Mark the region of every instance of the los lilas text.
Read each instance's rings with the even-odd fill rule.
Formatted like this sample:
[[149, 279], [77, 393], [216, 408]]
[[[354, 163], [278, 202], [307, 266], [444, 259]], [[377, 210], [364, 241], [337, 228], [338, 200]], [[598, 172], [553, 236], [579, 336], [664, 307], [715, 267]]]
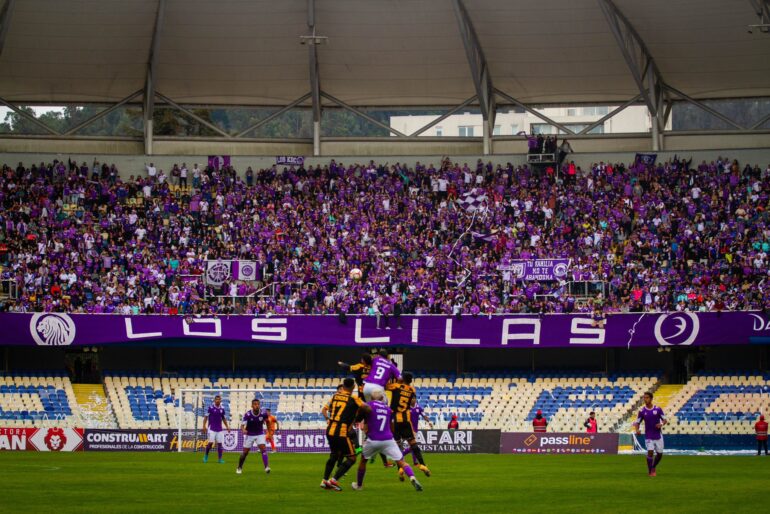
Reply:
[[[521, 343], [539, 345], [541, 341], [542, 320], [537, 318], [514, 318], [503, 320], [499, 343], [502, 346]], [[258, 342], [289, 342], [288, 318], [275, 318], [255, 318], [251, 320], [251, 340]], [[571, 321], [569, 345], [604, 345], [606, 337], [606, 328], [590, 318], [575, 317]], [[183, 336], [201, 338], [223, 338], [222, 318], [196, 318], [192, 324], [180, 318], [179, 322], [183, 328]], [[444, 323], [443, 344], [450, 346], [474, 346], [483, 344], [480, 338], [458, 337], [454, 332], [454, 318], [447, 318]], [[359, 344], [389, 344], [394, 342], [389, 335], [363, 336], [363, 319], [357, 318], [354, 325], [354, 343]], [[164, 331], [152, 331], [144, 332], [139, 328], [135, 328], [131, 318], [124, 318], [126, 338], [132, 340], [159, 338], [164, 336]], [[410, 342], [416, 344], [420, 342], [420, 319], [411, 319], [411, 333]]]

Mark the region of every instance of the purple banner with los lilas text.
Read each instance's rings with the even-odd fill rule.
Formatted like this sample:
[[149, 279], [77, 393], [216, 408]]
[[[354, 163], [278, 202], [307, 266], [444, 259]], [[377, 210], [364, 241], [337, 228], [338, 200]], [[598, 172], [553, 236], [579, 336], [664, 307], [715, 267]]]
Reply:
[[770, 322], [762, 312], [695, 313], [694, 312], [611, 314], [600, 320], [594, 320], [590, 314], [577, 314], [465, 316], [420, 316], [408, 315], [378, 319], [372, 316], [352, 316], [342, 319], [337, 316], [308, 315], [260, 317], [247, 316], [193, 317], [154, 315], [129, 316], [50, 313], [0, 313], [0, 345], [63, 346], [164, 343], [175, 344], [196, 343], [247, 345], [253, 344], [341, 346], [393, 346], [491, 348], [581, 347], [640, 347], [762, 344], [770, 341]]

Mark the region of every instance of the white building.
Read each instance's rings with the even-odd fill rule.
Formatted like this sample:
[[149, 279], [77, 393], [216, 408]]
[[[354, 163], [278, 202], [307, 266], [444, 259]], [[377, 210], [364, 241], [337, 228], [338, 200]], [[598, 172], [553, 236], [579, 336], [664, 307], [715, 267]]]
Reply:
[[[511, 108], [507, 110], [498, 109], [495, 121], [493, 135], [508, 136], [515, 135], [521, 131], [533, 134], [555, 134], [557, 129], [540, 118], [521, 109]], [[590, 124], [598, 120], [616, 108], [616, 106], [579, 106], [575, 107], [550, 107], [536, 110], [577, 133]], [[642, 133], [651, 131], [651, 121], [646, 106], [630, 106], [591, 130], [591, 134], [630, 133]], [[481, 137], [483, 133], [483, 124], [481, 114], [466, 112], [452, 115], [424, 132], [420, 136], [443, 137]], [[439, 117], [435, 115], [407, 116], [394, 116], [390, 118], [390, 127], [409, 135]], [[669, 118], [667, 129], [670, 129], [671, 117]]]

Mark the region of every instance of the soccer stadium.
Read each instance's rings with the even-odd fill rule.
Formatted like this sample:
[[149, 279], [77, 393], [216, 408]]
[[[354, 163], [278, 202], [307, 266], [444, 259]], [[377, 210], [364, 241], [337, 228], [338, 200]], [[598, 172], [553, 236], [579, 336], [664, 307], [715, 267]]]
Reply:
[[236, 512], [264, 508], [277, 512], [345, 512], [347, 508], [454, 512], [758, 512], [765, 502], [770, 466], [767, 437], [770, 392], [770, 0], [76, 0], [0, 0], [0, 483], [0, 512]]

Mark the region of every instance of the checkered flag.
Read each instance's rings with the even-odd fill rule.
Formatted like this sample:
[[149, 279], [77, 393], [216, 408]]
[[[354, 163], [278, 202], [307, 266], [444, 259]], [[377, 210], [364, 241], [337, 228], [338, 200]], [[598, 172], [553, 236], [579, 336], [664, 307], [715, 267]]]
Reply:
[[487, 200], [487, 196], [485, 191], [479, 188], [475, 188], [470, 191], [463, 194], [456, 202], [460, 207], [469, 212], [474, 212], [487, 208], [483, 205]]

